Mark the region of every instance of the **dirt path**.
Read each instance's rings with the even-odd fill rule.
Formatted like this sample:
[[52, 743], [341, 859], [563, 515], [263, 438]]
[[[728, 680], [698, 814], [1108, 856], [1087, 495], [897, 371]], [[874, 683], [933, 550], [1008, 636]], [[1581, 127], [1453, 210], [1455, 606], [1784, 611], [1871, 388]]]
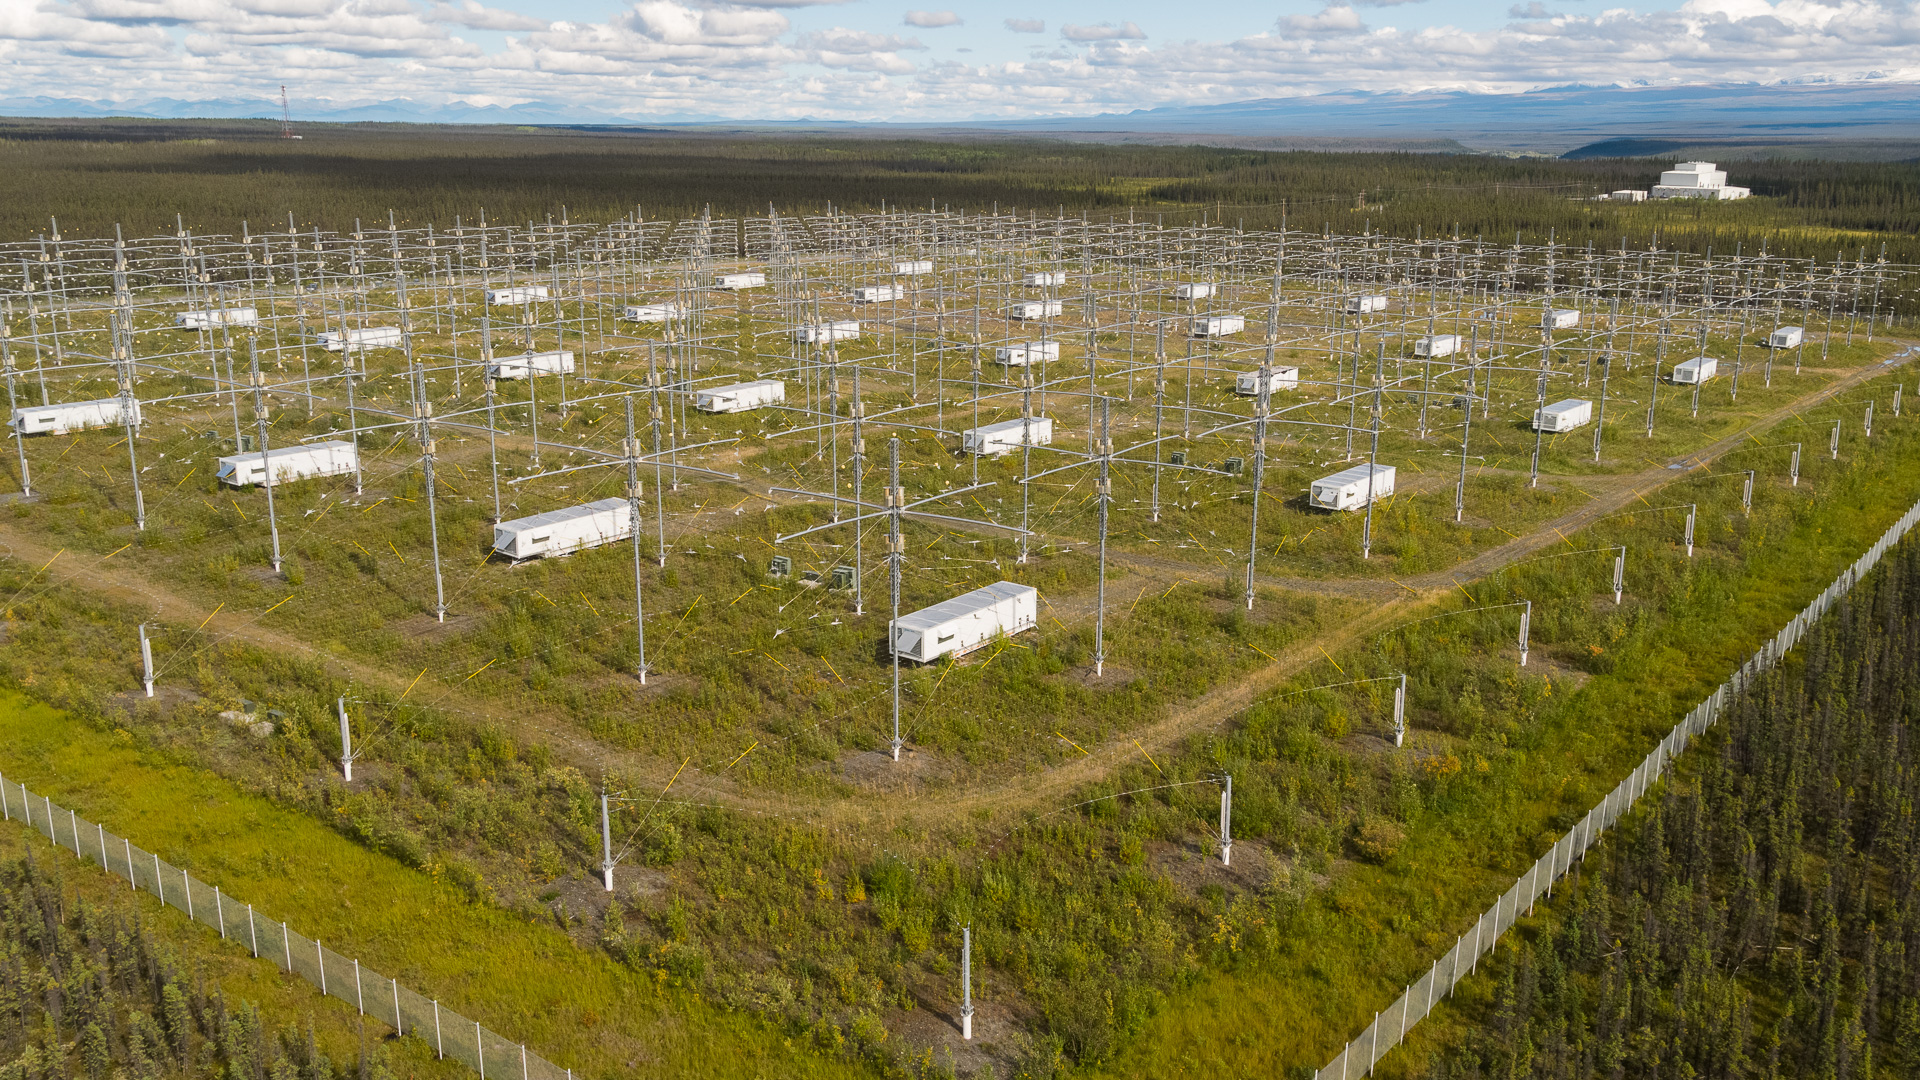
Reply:
[[[1217, 727], [1274, 688], [1339, 649], [1389, 627], [1455, 586], [1482, 578], [1661, 487], [1683, 479], [1792, 416], [1915, 358], [1911, 348], [1884, 363], [1864, 368], [1772, 412], [1702, 450], [1670, 462], [1687, 468], [1658, 467], [1622, 475], [1578, 478], [1592, 500], [1511, 541], [1446, 570], [1410, 577], [1404, 584], [1368, 579], [1311, 579], [1259, 574], [1258, 585], [1374, 601], [1377, 605], [1328, 633], [1283, 651], [1274, 661], [1175, 709], [1146, 728], [1092, 747], [1066, 764], [1040, 773], [1024, 773], [964, 792], [888, 784], [894, 797], [834, 800], [741, 791], [730, 783], [689, 775], [680, 783], [691, 795], [783, 817], [832, 823], [845, 828], [929, 827], [965, 811], [997, 817], [1061, 804], [1074, 788], [1099, 779], [1142, 751], [1159, 752], [1196, 731]], [[148, 611], [154, 618], [177, 625], [204, 625], [203, 642], [231, 640], [270, 650], [303, 655], [327, 670], [396, 694], [405, 689], [409, 677], [322, 650], [287, 633], [261, 626], [257, 614], [217, 612], [209, 619], [203, 605], [180, 596], [139, 574], [128, 564], [55, 553], [49, 546], [0, 520], [0, 545], [24, 565], [49, 565], [42, 580], [80, 586]], [[576, 733], [571, 718], [531, 712], [443, 687], [422, 702], [498, 722], [524, 736], [552, 742], [560, 759], [590, 772], [610, 767], [664, 783], [672, 764], [611, 748]], [[1206, 577], [1219, 569], [1151, 555], [1109, 552], [1110, 559], [1156, 581]]]

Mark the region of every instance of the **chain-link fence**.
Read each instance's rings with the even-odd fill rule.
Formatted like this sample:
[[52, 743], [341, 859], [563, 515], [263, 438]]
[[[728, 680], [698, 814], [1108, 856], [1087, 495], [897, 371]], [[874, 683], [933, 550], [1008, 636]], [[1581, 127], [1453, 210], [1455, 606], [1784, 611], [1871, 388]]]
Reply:
[[1502, 934], [1543, 895], [1550, 895], [1553, 885], [1613, 824], [1617, 823], [1695, 737], [1714, 724], [1727, 704], [1747, 683], [1775, 665], [1838, 600], [1845, 596], [1920, 519], [1920, 506], [1917, 502], [1877, 542], [1707, 698], [1685, 716], [1639, 766], [1546, 853], [1457, 940], [1456, 944], [1317, 1074], [1317, 1080], [1345, 1080], [1371, 1074], [1373, 1067], [1462, 979], [1474, 971], [1479, 957], [1492, 950]]
[[516, 1043], [362, 965], [297, 932], [164, 860], [25, 787], [0, 777], [0, 816], [22, 821], [56, 845], [129, 881], [130, 888], [147, 891], [252, 953], [309, 982], [328, 995], [353, 1004], [360, 1013], [387, 1024], [398, 1033], [426, 1040], [439, 1056], [463, 1062], [485, 1077], [526, 1080], [572, 1080], [572, 1074]]

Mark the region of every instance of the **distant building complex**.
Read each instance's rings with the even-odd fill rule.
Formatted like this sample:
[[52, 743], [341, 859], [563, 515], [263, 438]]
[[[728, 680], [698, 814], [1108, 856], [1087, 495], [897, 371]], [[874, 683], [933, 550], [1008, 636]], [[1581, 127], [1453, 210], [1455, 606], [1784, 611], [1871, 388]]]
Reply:
[[1726, 184], [1728, 173], [1710, 162], [1683, 162], [1661, 174], [1660, 182], [1649, 191], [1633, 189], [1616, 190], [1603, 197], [1609, 201], [1640, 202], [1647, 199], [1694, 198], [1714, 200], [1734, 200], [1748, 197], [1751, 193], [1749, 188]]

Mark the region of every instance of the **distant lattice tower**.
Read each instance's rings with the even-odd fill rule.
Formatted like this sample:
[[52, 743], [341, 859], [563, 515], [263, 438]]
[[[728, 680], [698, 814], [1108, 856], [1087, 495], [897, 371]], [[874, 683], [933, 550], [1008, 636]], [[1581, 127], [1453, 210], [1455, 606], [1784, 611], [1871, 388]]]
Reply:
[[283, 116], [280, 137], [284, 139], [297, 139], [301, 137], [294, 134], [291, 128], [290, 115], [290, 109], [285, 85], [280, 86]]

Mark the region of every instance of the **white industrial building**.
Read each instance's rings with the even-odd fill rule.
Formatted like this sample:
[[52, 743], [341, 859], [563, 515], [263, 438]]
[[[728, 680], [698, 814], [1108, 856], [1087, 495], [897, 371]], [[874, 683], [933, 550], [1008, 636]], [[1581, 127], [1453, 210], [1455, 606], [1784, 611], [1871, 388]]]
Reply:
[[910, 260], [893, 263], [893, 271], [894, 275], [909, 276], [916, 276], [929, 274], [933, 272], [933, 262], [929, 260]]
[[720, 275], [716, 279], [716, 287], [725, 290], [740, 290], [766, 286], [766, 275], [761, 272], [740, 272]]
[[549, 299], [551, 290], [546, 286], [532, 285], [534, 286], [510, 286], [486, 290], [486, 303], [491, 306], [521, 304]]
[[1800, 346], [1804, 339], [1804, 332], [1802, 327], [1796, 326], [1783, 326], [1773, 331], [1769, 336], [1767, 343], [1769, 347], [1779, 349], [1788, 349]]
[[1543, 315], [1543, 327], [1552, 330], [1560, 330], [1577, 328], [1580, 321], [1580, 312], [1575, 309], [1564, 309], [1557, 308], [1546, 310]]
[[1746, 198], [1751, 194], [1750, 188], [1727, 185], [1728, 174], [1712, 162], [1681, 162], [1673, 169], [1662, 172], [1659, 183], [1652, 188], [1650, 194], [1654, 199], [1683, 198], [1698, 198], [1716, 200], [1730, 200]]
[[1188, 300], [1206, 299], [1212, 297], [1216, 290], [1216, 285], [1209, 283], [1181, 283], [1174, 286], [1173, 295], [1175, 299]]
[[843, 320], [800, 326], [794, 330], [794, 339], [801, 343], [827, 343], [856, 340], [861, 336], [861, 324], [857, 321]]
[[697, 390], [695, 396], [695, 408], [701, 411], [712, 413], [734, 413], [748, 411], [765, 405], [781, 403], [785, 400], [784, 382], [780, 380], [759, 380]]
[[1697, 357], [1674, 365], [1672, 381], [1677, 384], [1701, 384], [1717, 376], [1718, 359], [1707, 357]]
[[22, 407], [15, 410], [8, 426], [22, 434], [47, 433], [57, 435], [90, 428], [126, 425], [129, 406], [132, 422], [136, 427], [142, 422], [138, 400], [113, 398]]
[[905, 286], [888, 284], [880, 285], [859, 286], [854, 289], [854, 301], [860, 303], [876, 303], [901, 300], [906, 296]]
[[1009, 366], [1026, 366], [1032, 363], [1057, 361], [1060, 356], [1060, 343], [1055, 341], [1032, 341], [1012, 345], [996, 347], [995, 360]]
[[1025, 445], [1046, 446], [1052, 443], [1053, 421], [1046, 417], [1033, 417], [999, 422], [963, 431], [963, 451], [979, 455], [998, 455], [1018, 449]]
[[311, 444], [287, 446], [262, 452], [243, 453], [219, 458], [217, 462], [217, 480], [230, 486], [241, 487], [271, 482], [276, 485], [311, 478], [353, 474], [357, 467], [357, 450], [350, 441], [331, 440]]
[[1545, 432], [1566, 432], [1580, 427], [1592, 421], [1593, 402], [1585, 399], [1566, 399], [1548, 405], [1538, 410], [1533, 415], [1532, 426], [1537, 430]]
[[1033, 320], [1061, 316], [1063, 309], [1062, 301], [1056, 300], [1030, 301], [1016, 303], [1010, 307], [1008, 313], [1009, 318], [1017, 320]]
[[1648, 191], [1637, 189], [1619, 189], [1611, 192], [1607, 195], [1600, 197], [1608, 201], [1637, 203], [1646, 201], [1648, 197]]
[[624, 320], [639, 323], [658, 323], [681, 317], [686, 313], [684, 306], [674, 303], [657, 303], [659, 304], [626, 305], [623, 314]]
[[1449, 356], [1458, 351], [1461, 345], [1461, 337], [1457, 335], [1435, 335], [1428, 337], [1422, 337], [1415, 340], [1413, 348], [1415, 357], [1436, 358]]
[[632, 534], [632, 513], [628, 501], [621, 498], [607, 498], [586, 504], [500, 522], [494, 526], [493, 551], [517, 562], [538, 557], [565, 554], [630, 538]]
[[399, 327], [367, 327], [323, 332], [318, 335], [320, 344], [328, 352], [363, 351], [375, 348], [398, 348], [402, 343], [402, 333]]
[[1391, 466], [1362, 464], [1313, 481], [1310, 487], [1310, 502], [1315, 507], [1340, 511], [1362, 510], [1372, 501], [1380, 500], [1393, 495], [1397, 470]]
[[[1269, 393], [1297, 388], [1299, 379], [1299, 368], [1295, 366], [1273, 366], [1269, 369], [1267, 390]], [[1236, 374], [1235, 393], [1242, 396], [1257, 396], [1260, 392], [1260, 372], [1256, 370]]]
[[960, 656], [987, 644], [1004, 635], [1011, 635], [1037, 626], [1039, 596], [1036, 588], [1003, 580], [896, 619], [890, 627], [892, 652], [900, 658], [926, 663], [947, 655]]
[[1370, 294], [1344, 298], [1343, 309], [1348, 314], [1360, 314], [1380, 312], [1385, 311], [1390, 300], [1386, 295]]
[[1031, 287], [1053, 287], [1064, 286], [1068, 280], [1068, 274], [1063, 271], [1042, 271], [1029, 273], [1023, 275], [1023, 285]]
[[487, 366], [487, 373], [490, 378], [513, 380], [526, 379], [539, 375], [569, 374], [575, 371], [575, 358], [572, 350], [554, 350], [495, 357]]
[[220, 326], [252, 326], [258, 323], [257, 308], [250, 306], [192, 310], [176, 313], [173, 324], [179, 328], [195, 330], [209, 329]]
[[1195, 337], [1216, 337], [1229, 336], [1243, 332], [1245, 328], [1245, 318], [1237, 315], [1201, 316], [1192, 320], [1190, 333]]

